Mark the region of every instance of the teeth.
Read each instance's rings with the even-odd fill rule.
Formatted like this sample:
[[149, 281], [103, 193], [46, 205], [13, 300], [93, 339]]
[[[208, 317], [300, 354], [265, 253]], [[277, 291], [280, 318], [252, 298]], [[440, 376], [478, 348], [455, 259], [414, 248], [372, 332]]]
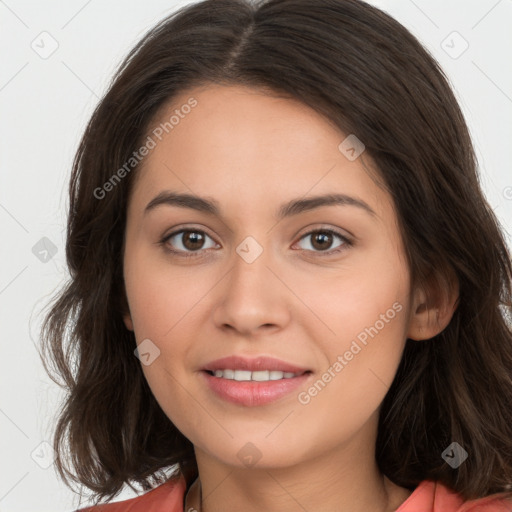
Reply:
[[241, 381], [247, 381], [251, 380], [251, 371], [241, 370], [235, 370], [234, 373], [234, 380]]
[[302, 374], [297, 373], [277, 371], [271, 371], [265, 370], [259, 371], [237, 370], [226, 369], [224, 370], [215, 370], [214, 375], [216, 377], [240, 381], [258, 381], [262, 382], [272, 380], [280, 380], [284, 378], [293, 378]]

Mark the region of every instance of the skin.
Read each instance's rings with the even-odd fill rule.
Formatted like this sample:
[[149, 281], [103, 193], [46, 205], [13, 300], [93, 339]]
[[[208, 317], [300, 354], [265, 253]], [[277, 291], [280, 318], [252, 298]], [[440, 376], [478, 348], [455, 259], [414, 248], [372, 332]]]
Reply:
[[[430, 338], [445, 328], [453, 313], [457, 290], [427, 305], [423, 290], [412, 290], [404, 250], [391, 197], [374, 182], [362, 164], [372, 165], [366, 154], [350, 162], [337, 146], [347, 137], [314, 110], [294, 100], [274, 97], [258, 89], [212, 85], [185, 91], [162, 109], [152, 126], [166, 119], [192, 96], [199, 102], [149, 153], [137, 175], [128, 206], [124, 259], [124, 272], [129, 311], [124, 318], [127, 329], [134, 330], [138, 344], [148, 337], [161, 352], [143, 371], [155, 397], [168, 417], [195, 447], [203, 498], [202, 510], [212, 512], [232, 510], [292, 512], [300, 509], [321, 512], [394, 511], [411, 494], [382, 475], [375, 464], [375, 448], [379, 407], [395, 375], [407, 338], [418, 340]], [[205, 363], [231, 354], [275, 357], [312, 370], [308, 384], [274, 403], [249, 408], [224, 401], [207, 388], [199, 372]], [[308, 404], [299, 403], [297, 395], [318, 380], [365, 328], [372, 325], [397, 302], [403, 307]], [[336, 192], [364, 200], [377, 215], [351, 205], [324, 206], [277, 221], [274, 213], [284, 201]], [[145, 212], [146, 204], [165, 189], [217, 199], [222, 216], [164, 204]], [[254, 238], [264, 250], [251, 264], [244, 260], [235, 250], [248, 235]], [[327, 228], [337, 230], [354, 242], [350, 247], [336, 236], [315, 246], [315, 236], [306, 233]], [[253, 467], [246, 467], [236, 453], [250, 441], [262, 456]], [[161, 238], [181, 228], [204, 234], [203, 245], [181, 233], [161, 245]], [[165, 249], [200, 254], [187, 259]], [[324, 256], [342, 246], [342, 252]]]

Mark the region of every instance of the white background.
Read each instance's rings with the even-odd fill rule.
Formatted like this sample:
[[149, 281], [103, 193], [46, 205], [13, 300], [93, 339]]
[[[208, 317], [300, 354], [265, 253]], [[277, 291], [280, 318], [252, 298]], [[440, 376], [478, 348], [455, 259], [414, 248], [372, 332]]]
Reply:
[[[67, 184], [73, 156], [85, 125], [120, 60], [152, 25], [188, 1], [150, 0], [140, 1], [58, 0], [36, 1], [0, 0], [0, 44], [3, 54], [0, 70], [0, 185], [0, 326], [1, 330], [0, 385], [0, 512], [29, 511], [72, 511], [77, 503], [72, 493], [57, 479], [53, 465], [44, 470], [30, 456], [42, 441], [51, 441], [52, 422], [56, 415], [60, 392], [45, 374], [34, 345], [37, 341], [41, 308], [66, 277], [64, 261], [64, 232], [67, 201]], [[473, 135], [481, 168], [483, 187], [489, 202], [503, 225], [510, 246], [512, 226], [512, 73], [512, 0], [378, 0], [371, 3], [386, 10], [414, 33], [440, 62], [452, 82]], [[47, 59], [41, 58], [30, 46], [46, 30], [58, 43], [58, 49]], [[40, 261], [31, 250], [44, 236], [58, 248], [55, 256], [46, 262]], [[452, 45], [451, 54], [462, 48], [463, 40], [458, 35], [446, 37], [456, 30], [470, 45], [458, 58], [451, 57], [441, 46]], [[118, 498], [132, 497], [131, 490]]]

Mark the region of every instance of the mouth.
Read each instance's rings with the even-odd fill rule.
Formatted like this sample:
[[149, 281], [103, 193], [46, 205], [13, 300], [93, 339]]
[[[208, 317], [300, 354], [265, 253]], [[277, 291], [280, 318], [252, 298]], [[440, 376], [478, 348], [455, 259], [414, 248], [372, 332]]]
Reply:
[[263, 356], [252, 358], [240, 355], [233, 355], [214, 360], [210, 362], [200, 369], [211, 372], [223, 371], [217, 375], [229, 379], [234, 378], [237, 380], [249, 380], [247, 372], [254, 373], [257, 380], [264, 377], [267, 381], [283, 377], [275, 372], [282, 372], [285, 378], [295, 375], [300, 375], [311, 370], [273, 357]]
[[309, 369], [282, 360], [267, 356], [261, 356], [254, 358], [234, 355], [212, 361], [201, 368], [200, 374], [209, 391], [214, 393], [215, 397], [231, 403], [248, 407], [259, 406], [277, 401], [289, 395], [300, 386], [304, 385], [312, 378], [313, 372]]
[[199, 372], [206, 389], [216, 398], [228, 403], [246, 407], [256, 407], [274, 403], [293, 396], [298, 393], [300, 388], [306, 388], [314, 373], [308, 370], [301, 373], [262, 370], [254, 371], [225, 369], [213, 371], [209, 370], [203, 370]]
[[234, 380], [238, 382], [249, 381], [261, 382], [278, 381], [285, 379], [291, 379], [299, 377], [303, 375], [313, 373], [309, 370], [298, 372], [286, 372], [278, 370], [260, 370], [252, 371], [248, 370], [219, 369], [215, 370], [202, 370], [204, 371], [213, 377], [230, 380]]

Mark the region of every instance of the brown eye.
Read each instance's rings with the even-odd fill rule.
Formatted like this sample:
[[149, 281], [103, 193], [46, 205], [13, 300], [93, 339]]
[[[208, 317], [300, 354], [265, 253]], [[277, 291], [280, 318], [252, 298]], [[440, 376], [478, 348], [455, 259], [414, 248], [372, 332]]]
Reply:
[[204, 243], [204, 237], [202, 233], [190, 231], [185, 231], [182, 236], [182, 242], [185, 248], [192, 250], [196, 250], [201, 248]]
[[[170, 246], [169, 250], [174, 253], [183, 253], [183, 256], [188, 256], [194, 254], [186, 254], [190, 252], [198, 252], [204, 249], [215, 247], [215, 242], [207, 234], [200, 230], [183, 230], [177, 231], [165, 237], [162, 241], [163, 245]], [[204, 245], [209, 238], [212, 242], [210, 247]]]
[[[302, 237], [301, 240], [306, 240], [309, 238], [311, 241], [305, 249], [309, 251], [315, 252], [332, 254], [343, 250], [352, 245], [351, 241], [341, 234], [333, 230], [327, 229], [322, 229], [309, 232]], [[333, 243], [335, 243], [336, 238], [342, 242], [333, 247]]]
[[312, 246], [317, 249], [322, 250], [329, 249], [333, 242], [333, 238], [332, 234], [328, 233], [320, 232], [316, 232], [318, 233], [313, 234], [311, 239], [312, 241]]

